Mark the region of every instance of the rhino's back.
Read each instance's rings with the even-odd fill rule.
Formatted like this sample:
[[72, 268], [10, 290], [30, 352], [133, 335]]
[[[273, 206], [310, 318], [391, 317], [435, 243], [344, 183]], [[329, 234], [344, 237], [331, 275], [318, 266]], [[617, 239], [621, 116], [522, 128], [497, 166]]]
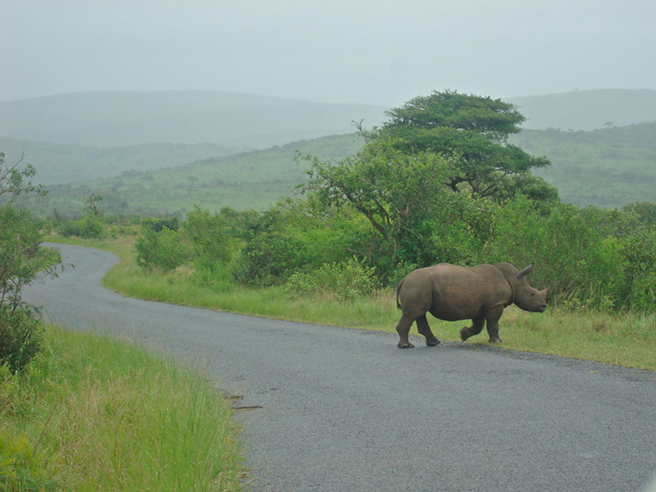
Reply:
[[436, 265], [416, 270], [410, 273], [404, 281], [403, 287], [406, 295], [401, 298], [402, 306], [412, 303], [415, 308], [419, 310], [430, 311], [436, 318], [451, 321], [474, 318], [482, 315], [486, 308], [506, 302], [511, 297], [510, 286], [498, 269], [491, 265], [480, 265], [472, 267], [464, 267], [443, 263]]

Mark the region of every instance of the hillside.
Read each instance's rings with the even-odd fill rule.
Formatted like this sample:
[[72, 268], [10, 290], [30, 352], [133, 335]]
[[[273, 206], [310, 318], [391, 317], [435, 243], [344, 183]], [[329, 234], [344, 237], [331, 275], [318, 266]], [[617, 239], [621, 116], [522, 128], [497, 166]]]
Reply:
[[[51, 186], [51, 192], [45, 200], [29, 199], [29, 207], [46, 216], [52, 215], [54, 210], [69, 216], [79, 212], [81, 197], [100, 192], [104, 197], [102, 208], [109, 213], [137, 213], [152, 214], [183, 213], [193, 208], [194, 204], [214, 211], [226, 205], [242, 210], [247, 209], [265, 210], [279, 199], [292, 193], [296, 185], [306, 179], [305, 168], [295, 162], [296, 150], [325, 159], [341, 159], [358, 151], [363, 143], [352, 134], [332, 136], [228, 156], [197, 161], [186, 165], [157, 171], [125, 171], [119, 176], [81, 183]], [[584, 206], [591, 205], [613, 208], [641, 201], [656, 202], [656, 123], [642, 124], [585, 132], [566, 132], [555, 130], [526, 130], [511, 140], [533, 155], [546, 155], [552, 162], [552, 167], [539, 170], [538, 174], [558, 188], [563, 201]]]
[[80, 199], [92, 193], [100, 193], [104, 197], [100, 207], [107, 213], [138, 214], [154, 215], [183, 213], [192, 209], [196, 205], [209, 210], [217, 210], [227, 205], [240, 210], [251, 209], [263, 211], [283, 197], [291, 195], [297, 185], [306, 178], [305, 169], [294, 161], [298, 151], [304, 154], [311, 153], [323, 159], [340, 159], [357, 152], [363, 146], [361, 141], [354, 133], [291, 143], [266, 149], [193, 162], [186, 165], [157, 171], [127, 171], [118, 176], [82, 183], [49, 186], [50, 193], [44, 198], [30, 197], [19, 202], [43, 216], [52, 216], [54, 211], [69, 217], [78, 214], [81, 208]]
[[353, 131], [352, 122], [364, 120], [367, 127], [379, 124], [384, 118], [384, 107], [358, 104], [327, 104], [298, 100], [215, 91], [172, 91], [168, 92], [92, 92], [68, 94], [24, 100], [0, 102], [0, 136], [19, 140], [104, 147], [141, 145], [161, 142], [195, 144], [206, 143], [242, 149], [264, 148], [294, 141]]
[[656, 90], [592, 90], [590, 91], [575, 91], [566, 93], [508, 99], [508, 101], [518, 106], [520, 111], [527, 119], [522, 128], [533, 129], [590, 130], [605, 128], [611, 126], [625, 126], [638, 123], [656, 121]]
[[563, 201], [580, 205], [595, 205], [608, 208], [617, 208], [629, 203], [642, 202], [656, 202], [656, 122], [590, 131], [566, 132], [555, 130], [525, 130], [511, 140], [532, 155], [546, 155], [552, 163], [551, 167], [536, 172], [557, 188]]
[[47, 185], [81, 182], [118, 175], [126, 171], [134, 170], [147, 171], [179, 166], [198, 160], [233, 154], [241, 150], [237, 148], [221, 147], [211, 143], [195, 144], [177, 144], [165, 143], [118, 147], [95, 147], [16, 140], [0, 136], [0, 151], [5, 153], [5, 163], [14, 164], [24, 156], [24, 162], [32, 164], [38, 171], [35, 181]]
[[[164, 128], [172, 115], [185, 114], [190, 127], [172, 126], [173, 134], [206, 135], [201, 123], [208, 114], [232, 136], [233, 148], [213, 143], [179, 144], [159, 143], [117, 147], [95, 147], [77, 144], [48, 144], [4, 138], [0, 140], [0, 151], [7, 153], [7, 163], [14, 163], [24, 152], [26, 161], [38, 168], [37, 182], [53, 185], [47, 201], [28, 200], [29, 206], [44, 215], [76, 213], [80, 208], [79, 198], [92, 193], [103, 193], [105, 211], [113, 213], [170, 213], [188, 211], [195, 204], [214, 210], [226, 205], [241, 209], [266, 209], [278, 199], [289, 194], [306, 175], [294, 161], [296, 149], [325, 158], [339, 159], [357, 151], [361, 143], [354, 141], [350, 121], [357, 119], [357, 106], [324, 105], [262, 97], [210, 92], [188, 93], [90, 93], [16, 102], [14, 109], [22, 107], [22, 121], [35, 121], [34, 134], [47, 131], [53, 136], [57, 126], [47, 120], [66, 110], [73, 126], [59, 125], [60, 134], [72, 138], [84, 120], [97, 125], [86, 129], [90, 139], [100, 139], [97, 129], [114, 126], [118, 136], [134, 131], [134, 140]], [[581, 91], [572, 93], [515, 100], [531, 122], [554, 127], [548, 130], [525, 130], [511, 140], [532, 154], [548, 156], [554, 166], [538, 171], [547, 181], [557, 187], [564, 201], [584, 205], [615, 207], [640, 201], [655, 201], [653, 192], [656, 176], [656, 126], [655, 91]], [[283, 130], [302, 123], [299, 114], [309, 122], [314, 116], [306, 111], [313, 107], [344, 111], [347, 129], [340, 135], [322, 138], [296, 140], [292, 143], [226, 156], [228, 152], [243, 148], [237, 141], [253, 143], [261, 137], [263, 128]], [[615, 125], [628, 120], [635, 124], [588, 131], [563, 131], [558, 128], [592, 125], [596, 121]], [[296, 103], [302, 110], [292, 118], [284, 118]], [[11, 131], [29, 133], [29, 128], [9, 125]], [[216, 119], [220, 108], [226, 121]], [[10, 119], [6, 113], [0, 112], [0, 118]], [[44, 117], [39, 127], [37, 115]], [[142, 121], [141, 130], [133, 124]], [[153, 124], [159, 117], [161, 125]], [[322, 121], [320, 110], [316, 116]]]

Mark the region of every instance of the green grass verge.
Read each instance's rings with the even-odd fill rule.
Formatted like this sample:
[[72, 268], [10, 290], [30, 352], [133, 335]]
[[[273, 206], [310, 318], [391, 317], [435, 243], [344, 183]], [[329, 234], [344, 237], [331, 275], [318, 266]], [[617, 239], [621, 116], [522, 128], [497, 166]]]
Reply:
[[229, 405], [197, 372], [131, 344], [96, 335], [71, 332], [48, 327], [46, 350], [32, 362], [24, 373], [15, 376], [0, 366], [0, 490], [148, 491], [153, 490], [192, 491], [240, 490], [240, 481], [243, 471], [240, 459], [239, 432]]
[[[125, 295], [152, 300], [252, 315], [361, 329], [394, 332], [400, 313], [395, 304], [394, 293], [390, 290], [371, 297], [350, 302], [337, 302], [331, 299], [290, 298], [282, 289], [249, 289], [236, 286], [229, 290], [216, 290], [211, 287], [196, 284], [184, 275], [166, 275], [145, 273], [137, 267], [130, 251], [125, 249], [120, 253], [121, 261], [102, 281], [106, 286]], [[598, 361], [604, 363], [651, 370], [656, 370], [656, 360], [653, 356], [652, 347], [656, 346], [656, 315], [631, 313], [618, 314], [593, 311], [583, 308], [576, 310], [553, 307], [543, 314], [526, 313], [513, 306], [506, 310], [501, 320], [502, 347], [506, 349], [532, 352]], [[441, 340], [458, 341], [460, 328], [467, 322], [450, 323], [430, 318], [433, 331]], [[466, 342], [476, 344], [487, 344], [487, 337], [484, 333]]]
[[[230, 312], [304, 322], [342, 326], [349, 328], [393, 332], [401, 314], [395, 306], [394, 294], [391, 290], [379, 293], [375, 296], [350, 302], [340, 302], [330, 299], [292, 298], [281, 289], [251, 289], [235, 286], [229, 290], [198, 285], [182, 272], [170, 275], [143, 272], [135, 263], [129, 241], [122, 239], [117, 242], [93, 243], [77, 243], [112, 251], [121, 257], [121, 262], [104, 277], [103, 282], [106, 287], [132, 297]], [[598, 361], [604, 363], [656, 371], [656, 360], [653, 356], [653, 348], [656, 344], [656, 314], [598, 312], [584, 308], [575, 309], [552, 306], [545, 314], [526, 313], [513, 306], [505, 311], [500, 323], [504, 349], [532, 352]], [[449, 323], [432, 318], [428, 321], [437, 337], [449, 341], [459, 341], [459, 330], [466, 322]], [[467, 341], [472, 344], [487, 344], [487, 337], [484, 333]], [[416, 334], [416, 326], [411, 332]]]

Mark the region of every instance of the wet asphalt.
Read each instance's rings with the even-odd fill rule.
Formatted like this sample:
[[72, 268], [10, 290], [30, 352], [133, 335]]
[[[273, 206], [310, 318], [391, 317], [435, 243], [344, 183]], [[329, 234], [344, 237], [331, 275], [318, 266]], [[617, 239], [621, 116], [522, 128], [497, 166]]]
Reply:
[[428, 348], [417, 338], [414, 349], [398, 350], [396, 335], [257, 318], [126, 298], [102, 287], [99, 280], [119, 260], [112, 254], [86, 248], [59, 245], [67, 265], [59, 278], [36, 282], [24, 291], [24, 300], [43, 306], [45, 316], [54, 323], [81, 331], [94, 331], [131, 339], [200, 367], [226, 395], [231, 396], [244, 432], [245, 458], [250, 469], [247, 485], [255, 492], [368, 491], [600, 492], [640, 491], [656, 469], [656, 373], [570, 359], [513, 352], [456, 342]]

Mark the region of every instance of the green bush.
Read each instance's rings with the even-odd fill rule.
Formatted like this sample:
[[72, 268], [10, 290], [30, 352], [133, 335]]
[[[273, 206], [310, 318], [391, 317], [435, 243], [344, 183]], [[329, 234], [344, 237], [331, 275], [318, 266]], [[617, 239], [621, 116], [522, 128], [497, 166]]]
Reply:
[[13, 372], [17, 372], [27, 365], [42, 349], [43, 341], [43, 330], [35, 311], [27, 305], [21, 304], [15, 309], [5, 305], [0, 307], [0, 365], [5, 365]]
[[8, 205], [0, 208], [0, 365], [7, 365], [13, 373], [26, 366], [41, 349], [42, 336], [35, 309], [23, 302], [21, 296], [22, 288], [39, 276], [54, 273], [53, 265], [59, 261], [59, 253], [39, 247], [41, 240], [38, 223], [24, 210]]
[[626, 308], [644, 310], [654, 306], [656, 290], [656, 231], [640, 222], [634, 215], [615, 211], [607, 211], [592, 207], [582, 209], [572, 205], [562, 204], [552, 207], [548, 213], [538, 210], [527, 200], [519, 199], [498, 210], [494, 215], [493, 234], [485, 248], [486, 261], [490, 263], [508, 261], [521, 268], [529, 264], [535, 264], [532, 283], [541, 287], [549, 286], [554, 293], [574, 304], [590, 304], [599, 307]]
[[64, 237], [69, 237], [74, 236], [87, 239], [100, 239], [104, 238], [106, 225], [102, 217], [92, 214], [85, 214], [85, 215], [74, 221], [67, 220], [57, 221], [54, 226], [57, 232]]
[[349, 257], [349, 243], [353, 238], [353, 225], [348, 218], [338, 217], [334, 215], [322, 215], [320, 211], [315, 211], [304, 201], [293, 202], [287, 201], [262, 214], [256, 222], [252, 223], [244, 236], [245, 244], [241, 250], [236, 263], [235, 277], [240, 283], [263, 286], [284, 284], [295, 272], [313, 269], [327, 263], [339, 262]]
[[331, 296], [341, 301], [350, 301], [372, 293], [375, 286], [374, 276], [375, 268], [368, 268], [354, 257], [344, 262], [326, 264], [308, 273], [294, 273], [285, 286], [287, 292], [296, 296]]
[[182, 237], [180, 233], [164, 227], [160, 232], [156, 232], [145, 226], [141, 236], [136, 239], [134, 247], [136, 254], [136, 262], [142, 269], [150, 271], [156, 269], [158, 269], [164, 272], [169, 272], [188, 262], [190, 255], [189, 247], [186, 242], [182, 241]]
[[619, 240], [619, 249], [622, 259], [624, 273], [623, 296], [628, 307], [638, 311], [653, 311], [656, 307], [656, 227], [643, 226], [638, 228]]

